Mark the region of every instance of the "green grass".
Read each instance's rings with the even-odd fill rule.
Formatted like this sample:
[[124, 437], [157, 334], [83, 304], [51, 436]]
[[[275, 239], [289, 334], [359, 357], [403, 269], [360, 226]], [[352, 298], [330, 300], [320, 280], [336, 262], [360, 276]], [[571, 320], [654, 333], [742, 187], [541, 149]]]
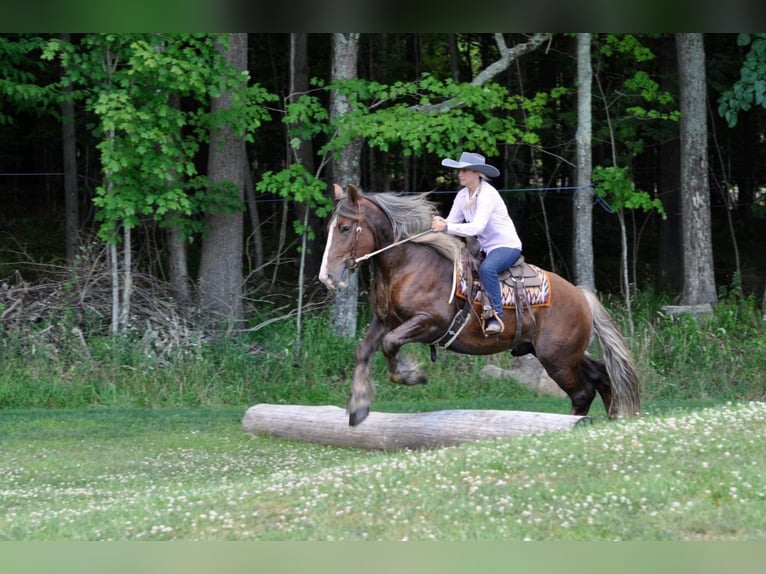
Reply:
[[252, 437], [241, 432], [242, 408], [160, 409], [0, 410], [0, 540], [441, 540], [763, 540], [766, 536], [766, 490], [762, 478], [766, 472], [766, 404], [752, 402], [679, 410], [666, 403], [649, 404], [640, 420], [596, 424], [568, 431], [483, 442], [428, 451], [384, 453]]

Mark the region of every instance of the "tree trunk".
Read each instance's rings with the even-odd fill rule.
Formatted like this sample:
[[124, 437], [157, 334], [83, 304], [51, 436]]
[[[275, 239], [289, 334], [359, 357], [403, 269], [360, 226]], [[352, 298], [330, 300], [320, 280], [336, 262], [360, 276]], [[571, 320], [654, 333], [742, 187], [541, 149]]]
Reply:
[[459, 54], [457, 40], [457, 33], [448, 33], [448, 40], [450, 60], [450, 64], [451, 76], [454, 82], [459, 82]]
[[[61, 107], [62, 115], [62, 129], [65, 211], [65, 238], [66, 260], [71, 264], [78, 252], [79, 244], [78, 179], [76, 149], [75, 109], [72, 97], [73, 89], [71, 83], [62, 87], [63, 95]], [[61, 36], [63, 41], [70, 42], [70, 34], [65, 32]]]
[[120, 331], [124, 331], [129, 322], [130, 318], [131, 301], [133, 288], [132, 261], [132, 228], [128, 225], [123, 225], [123, 268], [122, 297], [119, 314]]
[[676, 38], [680, 93], [681, 194], [683, 270], [683, 287], [681, 304], [685, 305], [712, 304], [717, 300], [713, 264], [710, 195], [708, 176], [706, 83], [703, 33], [677, 33]]
[[[335, 292], [335, 303], [333, 309], [333, 323], [336, 333], [340, 336], [351, 338], [355, 336], [357, 327], [358, 273], [353, 273], [347, 288]], [[356, 33], [333, 33], [333, 42], [332, 80], [336, 80], [357, 78], [358, 43], [360, 34]], [[349, 183], [357, 184], [360, 177], [360, 155], [362, 143], [360, 139], [356, 139], [344, 148], [339, 157], [334, 163], [334, 181], [345, 188]], [[347, 98], [334, 91], [331, 95], [330, 114], [332, 121], [350, 111]]]
[[677, 139], [660, 143], [659, 165], [660, 191], [658, 195], [661, 199], [667, 218], [660, 221], [659, 278], [660, 290], [672, 293], [678, 293], [682, 287], [682, 266], [678, 263], [683, 259], [681, 250], [682, 240], [680, 209], [679, 145]]
[[[241, 327], [244, 315], [243, 308], [243, 212], [237, 209], [234, 213], [208, 213], [205, 217], [205, 236], [202, 246], [199, 283], [202, 309], [207, 315], [213, 328], [221, 330]], [[230, 124], [211, 128], [208, 164], [208, 175], [211, 185], [233, 182], [239, 203], [243, 202], [244, 171], [246, 158], [243, 138], [236, 135]], [[229, 36], [228, 48], [219, 47], [227, 62], [238, 70], [245, 71], [247, 67], [247, 33], [234, 33]], [[230, 91], [225, 91], [218, 97], [212, 99], [211, 106], [213, 113], [231, 108], [233, 95]]]
[[251, 230], [251, 234], [254, 250], [254, 257], [250, 262], [254, 269], [253, 276], [257, 279], [264, 279], [264, 244], [263, 235], [261, 227], [260, 216], [257, 205], [252, 173], [250, 163], [246, 157], [246, 164], [244, 167], [244, 195], [247, 205]]
[[[296, 322], [296, 342], [294, 352], [295, 361], [299, 363], [302, 350], [302, 326], [304, 294], [305, 290], [306, 276], [313, 277], [317, 276], [321, 263], [321, 248], [318, 240], [323, 239], [315, 233], [313, 238], [309, 238], [308, 228], [320, 231], [322, 228], [317, 217], [307, 204], [298, 201], [295, 206], [297, 214], [303, 225], [301, 241], [298, 294], [298, 304]], [[290, 81], [289, 100], [293, 101], [309, 89], [309, 74], [308, 70], [307, 33], [290, 33]], [[301, 142], [301, 146], [296, 149], [288, 144], [288, 150], [293, 150], [295, 156], [290, 160], [302, 165], [308, 172], [313, 172], [313, 147], [310, 140]]]
[[758, 151], [760, 146], [759, 141], [762, 134], [759, 118], [763, 116], [763, 110], [759, 108], [752, 108], [741, 113], [741, 127], [743, 140], [742, 159], [742, 165], [735, 179], [739, 191], [735, 209], [738, 220], [744, 222], [747, 228], [752, 212], [752, 207], [755, 203], [758, 179], [757, 175], [760, 163]]
[[[289, 100], [293, 101], [310, 89], [308, 64], [307, 33], [291, 33], [291, 56], [290, 91]], [[297, 218], [301, 221], [307, 221], [310, 228], [317, 231], [313, 239], [306, 238], [307, 245], [306, 250], [300, 254], [305, 263], [305, 273], [307, 277], [317, 277], [321, 265], [322, 249], [324, 242], [321, 233], [323, 227], [318, 217], [304, 204], [299, 202], [295, 204]], [[314, 150], [311, 140], [301, 141], [300, 147], [293, 150], [293, 156], [290, 160], [301, 164], [310, 173], [314, 173]]]
[[[179, 309], [187, 309], [191, 301], [191, 288], [189, 280], [187, 249], [187, 244], [179, 227], [175, 226], [167, 229], [166, 234], [168, 253], [168, 272], [172, 292]], [[176, 94], [170, 94], [169, 99], [169, 106], [176, 109], [180, 108], [180, 97]], [[178, 185], [179, 174], [175, 169], [171, 176], [173, 180], [168, 185]], [[181, 141], [180, 128], [178, 141]]]
[[166, 235], [166, 239], [168, 247], [168, 263], [170, 283], [174, 298], [180, 309], [186, 309], [188, 305], [192, 302], [188, 271], [187, 245], [178, 226], [167, 229]]
[[766, 320], [766, 286], [765, 284], [762, 302], [762, 314], [763, 312], [762, 318], [765, 322]]
[[111, 334], [116, 335], [120, 332], [119, 317], [120, 300], [119, 277], [119, 260], [116, 239], [108, 246], [111, 286]]
[[592, 79], [591, 54], [591, 33], [578, 33], [577, 38], [577, 87], [578, 124], [576, 133], [577, 151], [577, 190], [574, 200], [574, 271], [576, 283], [595, 291], [594, 258], [592, 238], [592, 209], [594, 192], [591, 186], [592, 174], [592, 106], [591, 101]]
[[[682, 288], [682, 273], [681, 234], [679, 174], [680, 156], [678, 137], [660, 141], [654, 170], [658, 175], [659, 187], [657, 196], [661, 199], [667, 218], [660, 220], [660, 237], [658, 263], [658, 283], [660, 292], [680, 293]], [[658, 57], [661, 78], [675, 79], [678, 67], [674, 40], [667, 43], [667, 48], [659, 51]], [[665, 80], [660, 88], [666, 91], [673, 89], [669, 80]]]

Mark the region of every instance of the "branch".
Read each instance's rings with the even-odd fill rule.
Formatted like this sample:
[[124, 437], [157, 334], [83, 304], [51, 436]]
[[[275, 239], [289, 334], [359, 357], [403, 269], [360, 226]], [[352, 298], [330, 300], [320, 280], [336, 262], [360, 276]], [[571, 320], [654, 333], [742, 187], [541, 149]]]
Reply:
[[[500, 53], [500, 58], [485, 68], [470, 83], [475, 86], [483, 85], [502, 72], [506, 70], [515, 59], [536, 49], [552, 37], [551, 33], [536, 33], [527, 41], [508, 49], [503, 33], [495, 33], [495, 37]], [[419, 104], [410, 108], [417, 111], [434, 112], [440, 112], [462, 106], [462, 102], [454, 98], [437, 104], [420, 106]]]
[[544, 42], [551, 38], [551, 33], [541, 33], [533, 35], [528, 41], [517, 45], [509, 49], [506, 44], [504, 35], [501, 33], [494, 34], [501, 55], [500, 59], [491, 64], [475, 77], [471, 83], [474, 85], [481, 85], [487, 82], [500, 73], [508, 69], [512, 61], [519, 57], [536, 49]]

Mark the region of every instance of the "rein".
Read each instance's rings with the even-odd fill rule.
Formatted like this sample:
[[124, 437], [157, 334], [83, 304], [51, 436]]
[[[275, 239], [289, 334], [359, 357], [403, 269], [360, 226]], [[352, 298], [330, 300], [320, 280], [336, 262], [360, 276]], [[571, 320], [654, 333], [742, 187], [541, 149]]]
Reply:
[[[354, 257], [356, 242], [355, 242], [352, 254], [349, 258], [346, 259], [345, 264], [350, 270], [356, 269], [360, 263], [375, 256], [387, 250], [402, 244], [416, 239], [425, 235], [434, 232], [430, 229], [427, 230], [400, 240], [380, 249], [369, 253], [358, 258]], [[361, 226], [358, 226], [356, 231], [358, 236], [361, 232]]]

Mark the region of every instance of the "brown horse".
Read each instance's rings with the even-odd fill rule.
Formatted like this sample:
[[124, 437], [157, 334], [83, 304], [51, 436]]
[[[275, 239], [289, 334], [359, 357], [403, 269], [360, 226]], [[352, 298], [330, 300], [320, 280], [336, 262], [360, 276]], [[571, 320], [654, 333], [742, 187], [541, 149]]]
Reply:
[[[351, 393], [347, 406], [350, 426], [358, 425], [367, 417], [375, 389], [368, 373], [373, 354], [380, 348], [386, 359], [390, 378], [393, 382], [407, 385], [424, 384], [427, 378], [420, 366], [399, 355], [401, 347], [409, 342], [448, 347], [451, 351], [473, 355], [487, 355], [509, 350], [515, 355], [534, 353], [550, 377], [569, 395], [572, 415], [586, 415], [598, 391], [609, 417], [637, 415], [640, 408], [637, 374], [623, 337], [605, 309], [592, 292], [575, 286], [556, 274], [548, 272], [550, 301], [548, 305], [525, 309], [520, 325], [514, 312], [504, 312], [504, 331], [497, 335], [485, 337], [476, 303], [465, 319], [456, 321], [465, 305], [454, 293], [463, 241], [449, 234], [429, 232], [431, 221], [438, 209], [423, 195], [407, 195], [392, 193], [365, 194], [350, 184], [346, 193], [335, 184], [336, 206], [329, 222], [328, 237], [319, 278], [330, 289], [343, 289], [361, 262], [369, 260], [373, 269], [370, 290], [373, 318], [357, 350]], [[597, 336], [603, 356], [603, 362], [586, 355], [592, 332]]]

